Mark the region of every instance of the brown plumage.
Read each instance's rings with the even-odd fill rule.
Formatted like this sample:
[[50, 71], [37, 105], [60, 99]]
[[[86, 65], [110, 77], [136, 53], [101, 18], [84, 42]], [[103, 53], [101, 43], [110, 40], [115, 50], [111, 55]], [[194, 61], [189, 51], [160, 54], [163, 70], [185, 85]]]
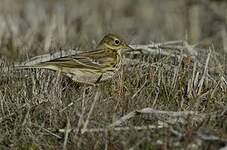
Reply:
[[80, 82], [90, 84], [95, 84], [101, 81], [104, 81], [112, 77], [119, 69], [122, 63], [122, 53], [126, 50], [132, 49], [132, 48], [128, 46], [124, 40], [118, 36], [113, 34], [107, 34], [101, 41], [98, 45], [95, 50], [82, 52], [75, 55], [57, 58], [52, 60], [47, 61], [38, 63], [31, 65], [27, 65], [25, 64], [29, 64], [29, 61], [24, 64], [26, 65], [22, 67], [29, 68], [42, 68], [54, 70], [62, 72], [73, 80], [77, 82]]

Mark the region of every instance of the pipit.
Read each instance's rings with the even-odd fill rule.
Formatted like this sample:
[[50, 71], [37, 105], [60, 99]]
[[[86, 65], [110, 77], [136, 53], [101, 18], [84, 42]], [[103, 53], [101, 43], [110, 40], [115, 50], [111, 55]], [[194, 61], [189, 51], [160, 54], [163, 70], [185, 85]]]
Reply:
[[[108, 79], [112, 78], [115, 73], [119, 70], [122, 64], [122, 53], [128, 50], [133, 50], [126, 43], [122, 38], [117, 35], [113, 34], [108, 34], [103, 38], [97, 46], [95, 50], [85, 51], [79, 53], [74, 55], [63, 57], [58, 58], [51, 60], [34, 64], [29, 66], [22, 66], [25, 68], [42, 68], [54, 70], [64, 74], [72, 79], [73, 81], [93, 85], [99, 83]], [[26, 63], [29, 64], [29, 61]]]

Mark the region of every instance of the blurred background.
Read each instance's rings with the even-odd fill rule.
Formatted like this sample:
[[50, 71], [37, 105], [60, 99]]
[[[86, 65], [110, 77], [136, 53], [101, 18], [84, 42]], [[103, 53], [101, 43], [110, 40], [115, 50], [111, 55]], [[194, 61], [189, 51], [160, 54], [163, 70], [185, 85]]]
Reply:
[[107, 33], [117, 33], [121, 35], [125, 38], [132, 44], [143, 44], [155, 42], [161, 42], [177, 40], [186, 40], [191, 44], [206, 48], [213, 45], [217, 51], [222, 53], [227, 52], [227, 1], [223, 0], [148, 0], [141, 1], [137, 0], [116, 0], [112, 1], [106, 0], [96, 0], [92, 1], [80, 0], [0, 0], [0, 56], [13, 60], [22, 58], [26, 55], [32, 56], [52, 51], [57, 51], [60, 49], [76, 48], [77, 47], [86, 48], [95, 47], [96, 43]]

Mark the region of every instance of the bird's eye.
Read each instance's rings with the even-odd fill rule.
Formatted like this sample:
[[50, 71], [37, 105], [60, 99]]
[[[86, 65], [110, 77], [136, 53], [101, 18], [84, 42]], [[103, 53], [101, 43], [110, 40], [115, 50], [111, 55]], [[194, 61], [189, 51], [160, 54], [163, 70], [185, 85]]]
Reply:
[[115, 41], [114, 41], [116, 45], [119, 45], [120, 43], [120, 41], [116, 39]]

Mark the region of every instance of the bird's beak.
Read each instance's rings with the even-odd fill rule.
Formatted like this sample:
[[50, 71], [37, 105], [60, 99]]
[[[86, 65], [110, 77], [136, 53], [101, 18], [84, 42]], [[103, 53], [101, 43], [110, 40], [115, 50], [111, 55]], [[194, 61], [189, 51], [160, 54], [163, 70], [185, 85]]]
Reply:
[[126, 48], [127, 50], [125, 51], [129, 52], [134, 51], [134, 49], [128, 45], [126, 43]]
[[130, 45], [124, 44], [123, 48], [121, 50], [122, 55], [124, 53], [125, 53], [133, 51], [134, 49], [129, 46]]

